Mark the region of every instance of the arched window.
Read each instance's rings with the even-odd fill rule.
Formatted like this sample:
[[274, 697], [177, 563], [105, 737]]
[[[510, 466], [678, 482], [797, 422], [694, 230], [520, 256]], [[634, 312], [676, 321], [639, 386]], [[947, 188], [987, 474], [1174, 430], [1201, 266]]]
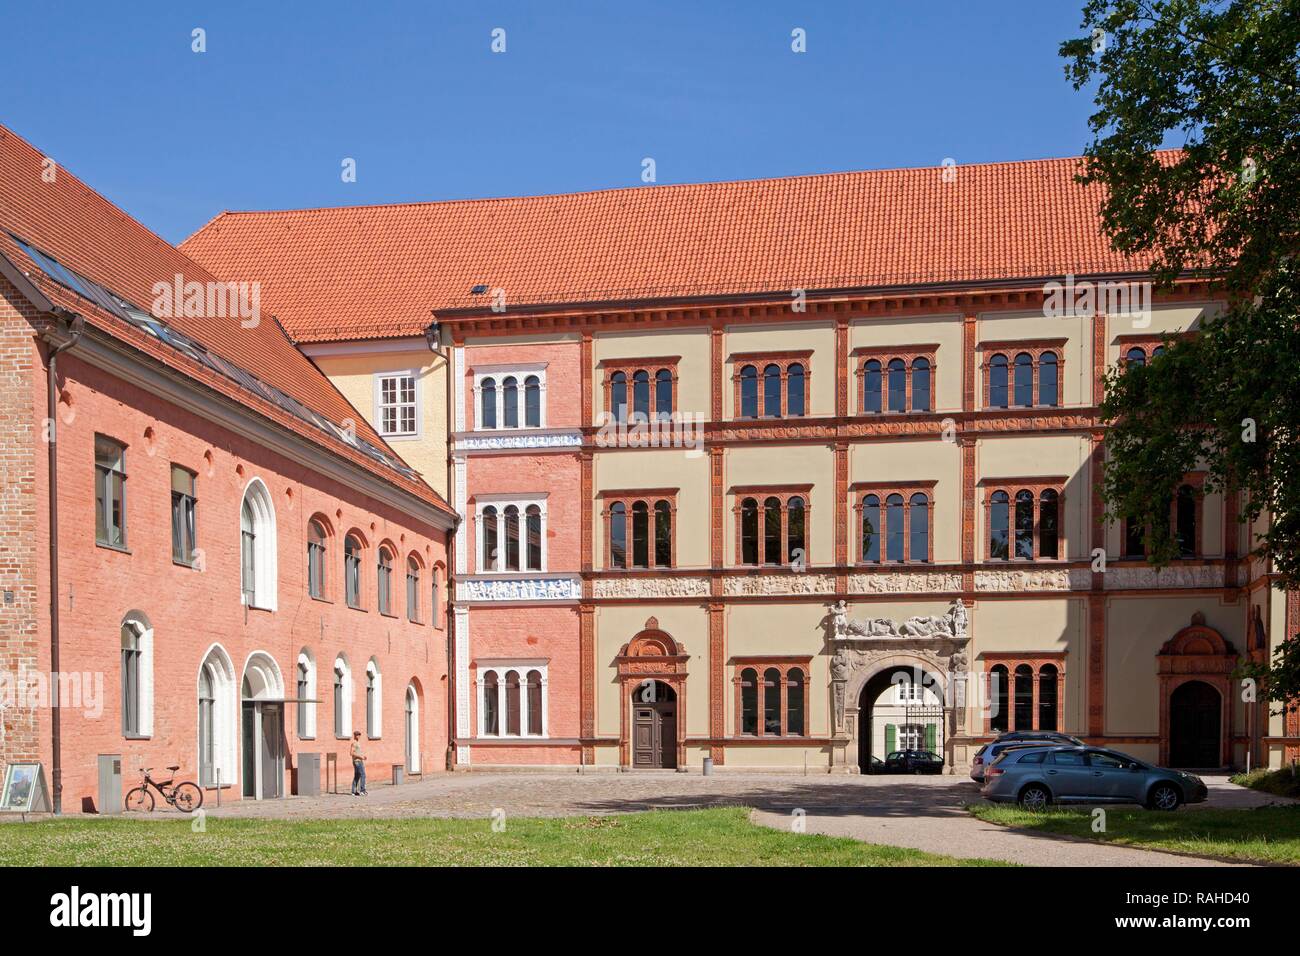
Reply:
[[655, 532], [655, 564], [659, 567], [671, 567], [673, 562], [672, 547], [672, 527], [671, 506], [668, 500], [659, 500], [654, 504]]
[[902, 562], [904, 558], [904, 502], [902, 496], [898, 494], [891, 494], [886, 499], [886, 560], [893, 562]]
[[360, 608], [360, 600], [361, 556], [362, 550], [361, 543], [357, 537], [349, 534], [345, 539], [344, 553], [345, 557], [345, 578], [346, 600], [349, 607]]
[[382, 736], [382, 679], [377, 661], [373, 657], [367, 662], [366, 673], [366, 733], [369, 738], [378, 738]]
[[649, 510], [645, 501], [636, 501], [632, 507], [632, 566], [636, 568], [645, 568], [649, 566]]
[[543, 685], [541, 672], [535, 669], [528, 671], [525, 679], [527, 724], [525, 730], [526, 734], [534, 736], [544, 736], [542, 691]]
[[420, 751], [420, 739], [419, 696], [414, 683], [407, 685], [405, 697], [405, 745], [406, 767], [409, 773], [417, 773], [421, 772]]
[[740, 371], [740, 387], [741, 403], [740, 416], [748, 418], [754, 418], [758, 416], [758, 386], [757, 371], [754, 365], [745, 365]]
[[1190, 485], [1184, 484], [1179, 487], [1176, 497], [1176, 534], [1179, 557], [1194, 557], [1197, 549], [1196, 510], [1196, 493]]
[[379, 547], [378, 552], [377, 575], [378, 607], [381, 614], [392, 614], [392, 555], [386, 547]]
[[1059, 558], [1059, 493], [1053, 489], [1046, 489], [1041, 492], [1039, 502], [1039, 553], [1041, 558]]
[[763, 370], [763, 414], [767, 417], [781, 417], [781, 371], [779, 366], [775, 364], [768, 364]]
[[512, 571], [520, 571], [519, 508], [513, 504], [506, 506], [504, 510], [505, 570]]
[[300, 739], [314, 739], [316, 734], [316, 705], [310, 702], [316, 697], [316, 664], [314, 654], [309, 647], [304, 647], [299, 653], [297, 660], [296, 675], [296, 694], [297, 698], [296, 711], [297, 733]]
[[1033, 539], [1034, 525], [1034, 496], [1032, 492], [1023, 489], [1015, 494], [1015, 554], [1016, 558], [1032, 559], [1034, 555]]
[[803, 416], [805, 412], [805, 373], [804, 366], [799, 363], [792, 363], [787, 370], [787, 413], [791, 416]]
[[768, 497], [764, 503], [764, 562], [768, 564], [777, 565], [781, 564], [781, 539], [782, 527], [781, 502], [777, 497]]
[[200, 785], [206, 787], [231, 784], [236, 780], [235, 739], [234, 672], [229, 657], [219, 645], [214, 645], [201, 664], [198, 677], [198, 760]]
[[510, 428], [517, 428], [519, 424], [518, 406], [519, 400], [517, 379], [513, 376], [508, 376], [502, 381], [503, 427]]
[[1038, 718], [1038, 731], [1057, 731], [1058, 672], [1057, 668], [1051, 664], [1044, 664], [1039, 671]]
[[657, 418], [670, 418], [673, 411], [673, 377], [671, 369], [663, 368], [657, 371], [655, 377], [655, 410]]
[[541, 421], [540, 401], [541, 395], [541, 388], [539, 376], [530, 375], [525, 378], [524, 394], [525, 398], [525, 426], [530, 427], [540, 427]]
[[1146, 356], [1144, 350], [1139, 347], [1133, 347], [1128, 350], [1125, 358], [1126, 366], [1144, 366], [1146, 363]]
[[520, 680], [518, 672], [510, 669], [505, 676], [505, 696], [506, 726], [505, 733], [509, 736], [519, 736], [521, 732], [521, 715]]
[[791, 668], [787, 674], [787, 715], [786, 724], [787, 732], [791, 735], [802, 736], [805, 732], [805, 710], [804, 701], [805, 695], [804, 674], [801, 668]]
[[1006, 492], [1000, 490], [993, 493], [990, 500], [990, 557], [994, 559], [1007, 559], [1009, 554], [1009, 511], [1010, 499]]
[[996, 408], [1006, 408], [1008, 404], [1008, 362], [1005, 354], [997, 353], [990, 358], [988, 370], [989, 378], [989, 406]]
[[498, 512], [496, 506], [488, 505], [483, 508], [481, 521], [483, 534], [480, 569], [484, 571], [493, 571], [498, 570]]
[[420, 586], [420, 566], [414, 557], [408, 557], [406, 576], [406, 593], [407, 615], [409, 622], [419, 622]]
[[482, 429], [495, 429], [497, 425], [497, 404], [496, 383], [494, 378], [489, 377], [482, 380], [480, 386], [481, 412], [480, 419]]
[[498, 679], [495, 671], [488, 671], [484, 676], [482, 684], [482, 707], [483, 735], [498, 736], [500, 732], [500, 724], [498, 686]]
[[880, 361], [872, 359], [865, 362], [863, 377], [863, 412], [878, 413], [882, 411], [882, 367]]
[[1033, 406], [1033, 363], [1032, 356], [1026, 352], [1020, 352], [1015, 358], [1014, 388], [1015, 394], [1015, 405], [1023, 407]]
[[914, 493], [910, 499], [909, 527], [910, 539], [910, 561], [929, 561], [929, 505], [927, 495], [920, 493]]
[[930, 411], [931, 365], [928, 359], [924, 357], [916, 357], [912, 363], [912, 397], [911, 408], [915, 411]]
[[615, 568], [627, 568], [627, 530], [626, 507], [622, 502], [614, 502], [610, 508], [611, 565]]
[[1153, 360], [1163, 354], [1165, 350], [1163, 345], [1157, 345], [1152, 350], [1149, 357]]
[[781, 716], [780, 709], [781, 687], [781, 674], [776, 668], [768, 668], [764, 671], [763, 685], [764, 735], [781, 736]]
[[1125, 557], [1141, 558], [1145, 556], [1145, 541], [1143, 524], [1135, 518], [1124, 518], [1124, 540], [1123, 553]]
[[526, 570], [542, 570], [542, 523], [540, 507], [534, 503], [525, 507], [526, 549]]
[[758, 692], [758, 682], [756, 669], [746, 667], [741, 674], [741, 734], [757, 734]]
[[1055, 352], [1048, 351], [1041, 353], [1039, 359], [1039, 366], [1038, 405], [1050, 407], [1058, 405], [1059, 400], [1058, 381], [1058, 358]]
[[863, 561], [876, 562], [880, 561], [880, 502], [877, 495], [869, 495], [864, 498], [862, 510], [861, 545], [861, 553]]
[[445, 568], [440, 564], [436, 564], [433, 569], [432, 576], [432, 623], [435, 629], [445, 629], [445, 587], [446, 583]]
[[277, 562], [275, 517], [270, 495], [264, 483], [258, 479], [253, 479], [246, 488], [241, 509], [241, 577], [243, 598], [245, 605], [270, 610], [276, 609]]
[[1009, 672], [1006, 666], [999, 664], [991, 668], [989, 674], [989, 697], [992, 702], [992, 712], [990, 716], [990, 729], [995, 732], [1006, 732], [1009, 728], [1009, 712], [1008, 708], [1009, 686]]
[[633, 375], [633, 412], [635, 420], [643, 422], [649, 420], [650, 406], [650, 382], [649, 373], [645, 370], [636, 370]]
[[899, 412], [906, 412], [906, 380], [907, 376], [905, 364], [901, 358], [893, 358], [888, 363], [888, 407], [890, 411]]
[[333, 669], [333, 689], [334, 731], [336, 739], [347, 739], [351, 736], [352, 722], [351, 712], [352, 706], [352, 685], [350, 668], [346, 659], [342, 654], [335, 658]]
[[758, 555], [758, 504], [754, 498], [747, 498], [742, 501], [741, 510], [741, 564], [757, 565], [759, 560]]
[[1020, 664], [1015, 668], [1014, 677], [1014, 730], [1033, 730], [1033, 670], [1028, 664]]
[[153, 712], [154, 692], [153, 669], [153, 630], [147, 618], [137, 612], [131, 612], [124, 618], [120, 627], [121, 655], [122, 734], [128, 737], [147, 737], [153, 734]]
[[307, 549], [309, 596], [322, 599], [325, 595], [326, 569], [326, 533], [322, 524], [316, 518], [309, 521]]
[[610, 394], [611, 410], [614, 420], [621, 422], [627, 422], [627, 381], [626, 374], [619, 370], [610, 376]]
[[800, 497], [793, 497], [788, 500], [787, 507], [787, 560], [791, 563], [802, 561], [806, 562], [806, 530], [804, 499]]

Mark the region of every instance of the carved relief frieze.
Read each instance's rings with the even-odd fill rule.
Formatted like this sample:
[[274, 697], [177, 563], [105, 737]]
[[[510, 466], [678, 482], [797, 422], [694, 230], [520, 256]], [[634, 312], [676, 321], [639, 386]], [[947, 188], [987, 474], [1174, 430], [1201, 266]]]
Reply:
[[1011, 592], [1047, 590], [1069, 590], [1072, 585], [1071, 572], [1067, 569], [1031, 570], [1010, 570], [980, 571], [974, 572], [976, 591]]
[[848, 576], [848, 588], [851, 593], [907, 593], [952, 592], [961, 590], [961, 574], [952, 572], [917, 571], [905, 572], [854, 573]]
[[835, 575], [812, 573], [792, 573], [775, 575], [728, 575], [723, 578], [723, 590], [727, 596], [815, 594], [835, 594]]
[[603, 578], [592, 581], [592, 592], [594, 598], [664, 598], [707, 597], [710, 593], [709, 579], [702, 577], [655, 576], [651, 577]]

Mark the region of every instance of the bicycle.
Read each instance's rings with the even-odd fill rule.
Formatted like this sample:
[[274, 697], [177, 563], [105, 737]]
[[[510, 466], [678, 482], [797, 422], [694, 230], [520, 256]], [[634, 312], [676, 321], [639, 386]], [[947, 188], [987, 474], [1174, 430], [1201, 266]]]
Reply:
[[172, 778], [165, 781], [154, 781], [150, 775], [151, 768], [145, 768], [141, 771], [144, 779], [142, 785], [131, 790], [126, 796], [125, 810], [153, 812], [155, 805], [155, 798], [148, 788], [152, 785], [169, 805], [183, 812], [191, 812], [200, 808], [203, 802], [203, 792], [194, 782], [186, 781], [174, 784], [174, 773], [179, 769], [179, 765], [167, 767], [173, 774]]

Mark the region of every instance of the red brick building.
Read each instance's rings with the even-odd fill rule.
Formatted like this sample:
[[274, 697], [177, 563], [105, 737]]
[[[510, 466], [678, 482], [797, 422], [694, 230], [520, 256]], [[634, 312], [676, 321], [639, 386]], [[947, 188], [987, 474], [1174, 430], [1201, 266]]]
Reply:
[[97, 757], [121, 754], [124, 789], [137, 784], [141, 768], [180, 765], [179, 776], [222, 788], [222, 799], [277, 797], [294, 790], [301, 754], [336, 755], [344, 785], [349, 778], [348, 740], [360, 729], [372, 777], [402, 763], [410, 773], [443, 769], [447, 744], [448, 689], [445, 596], [448, 543], [456, 516], [259, 307], [256, 288], [227, 286], [10, 132], [0, 127], [0, 414], [7, 432], [0, 458], [0, 677], [0, 763], [39, 759], [65, 813], [99, 808]]

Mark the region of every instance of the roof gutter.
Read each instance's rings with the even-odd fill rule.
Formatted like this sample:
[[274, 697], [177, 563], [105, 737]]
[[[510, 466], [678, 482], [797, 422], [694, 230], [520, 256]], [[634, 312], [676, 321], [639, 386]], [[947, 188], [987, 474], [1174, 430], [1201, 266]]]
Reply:
[[61, 702], [58, 698], [58, 676], [61, 670], [60, 649], [59, 510], [57, 434], [58, 428], [58, 384], [57, 359], [60, 354], [76, 346], [84, 333], [85, 321], [83, 316], [59, 306], [51, 306], [47, 313], [54, 316], [64, 334], [56, 336], [46, 332], [43, 337], [47, 344], [47, 412], [49, 559], [51, 703], [51, 763], [52, 809], [55, 815], [62, 814]]

